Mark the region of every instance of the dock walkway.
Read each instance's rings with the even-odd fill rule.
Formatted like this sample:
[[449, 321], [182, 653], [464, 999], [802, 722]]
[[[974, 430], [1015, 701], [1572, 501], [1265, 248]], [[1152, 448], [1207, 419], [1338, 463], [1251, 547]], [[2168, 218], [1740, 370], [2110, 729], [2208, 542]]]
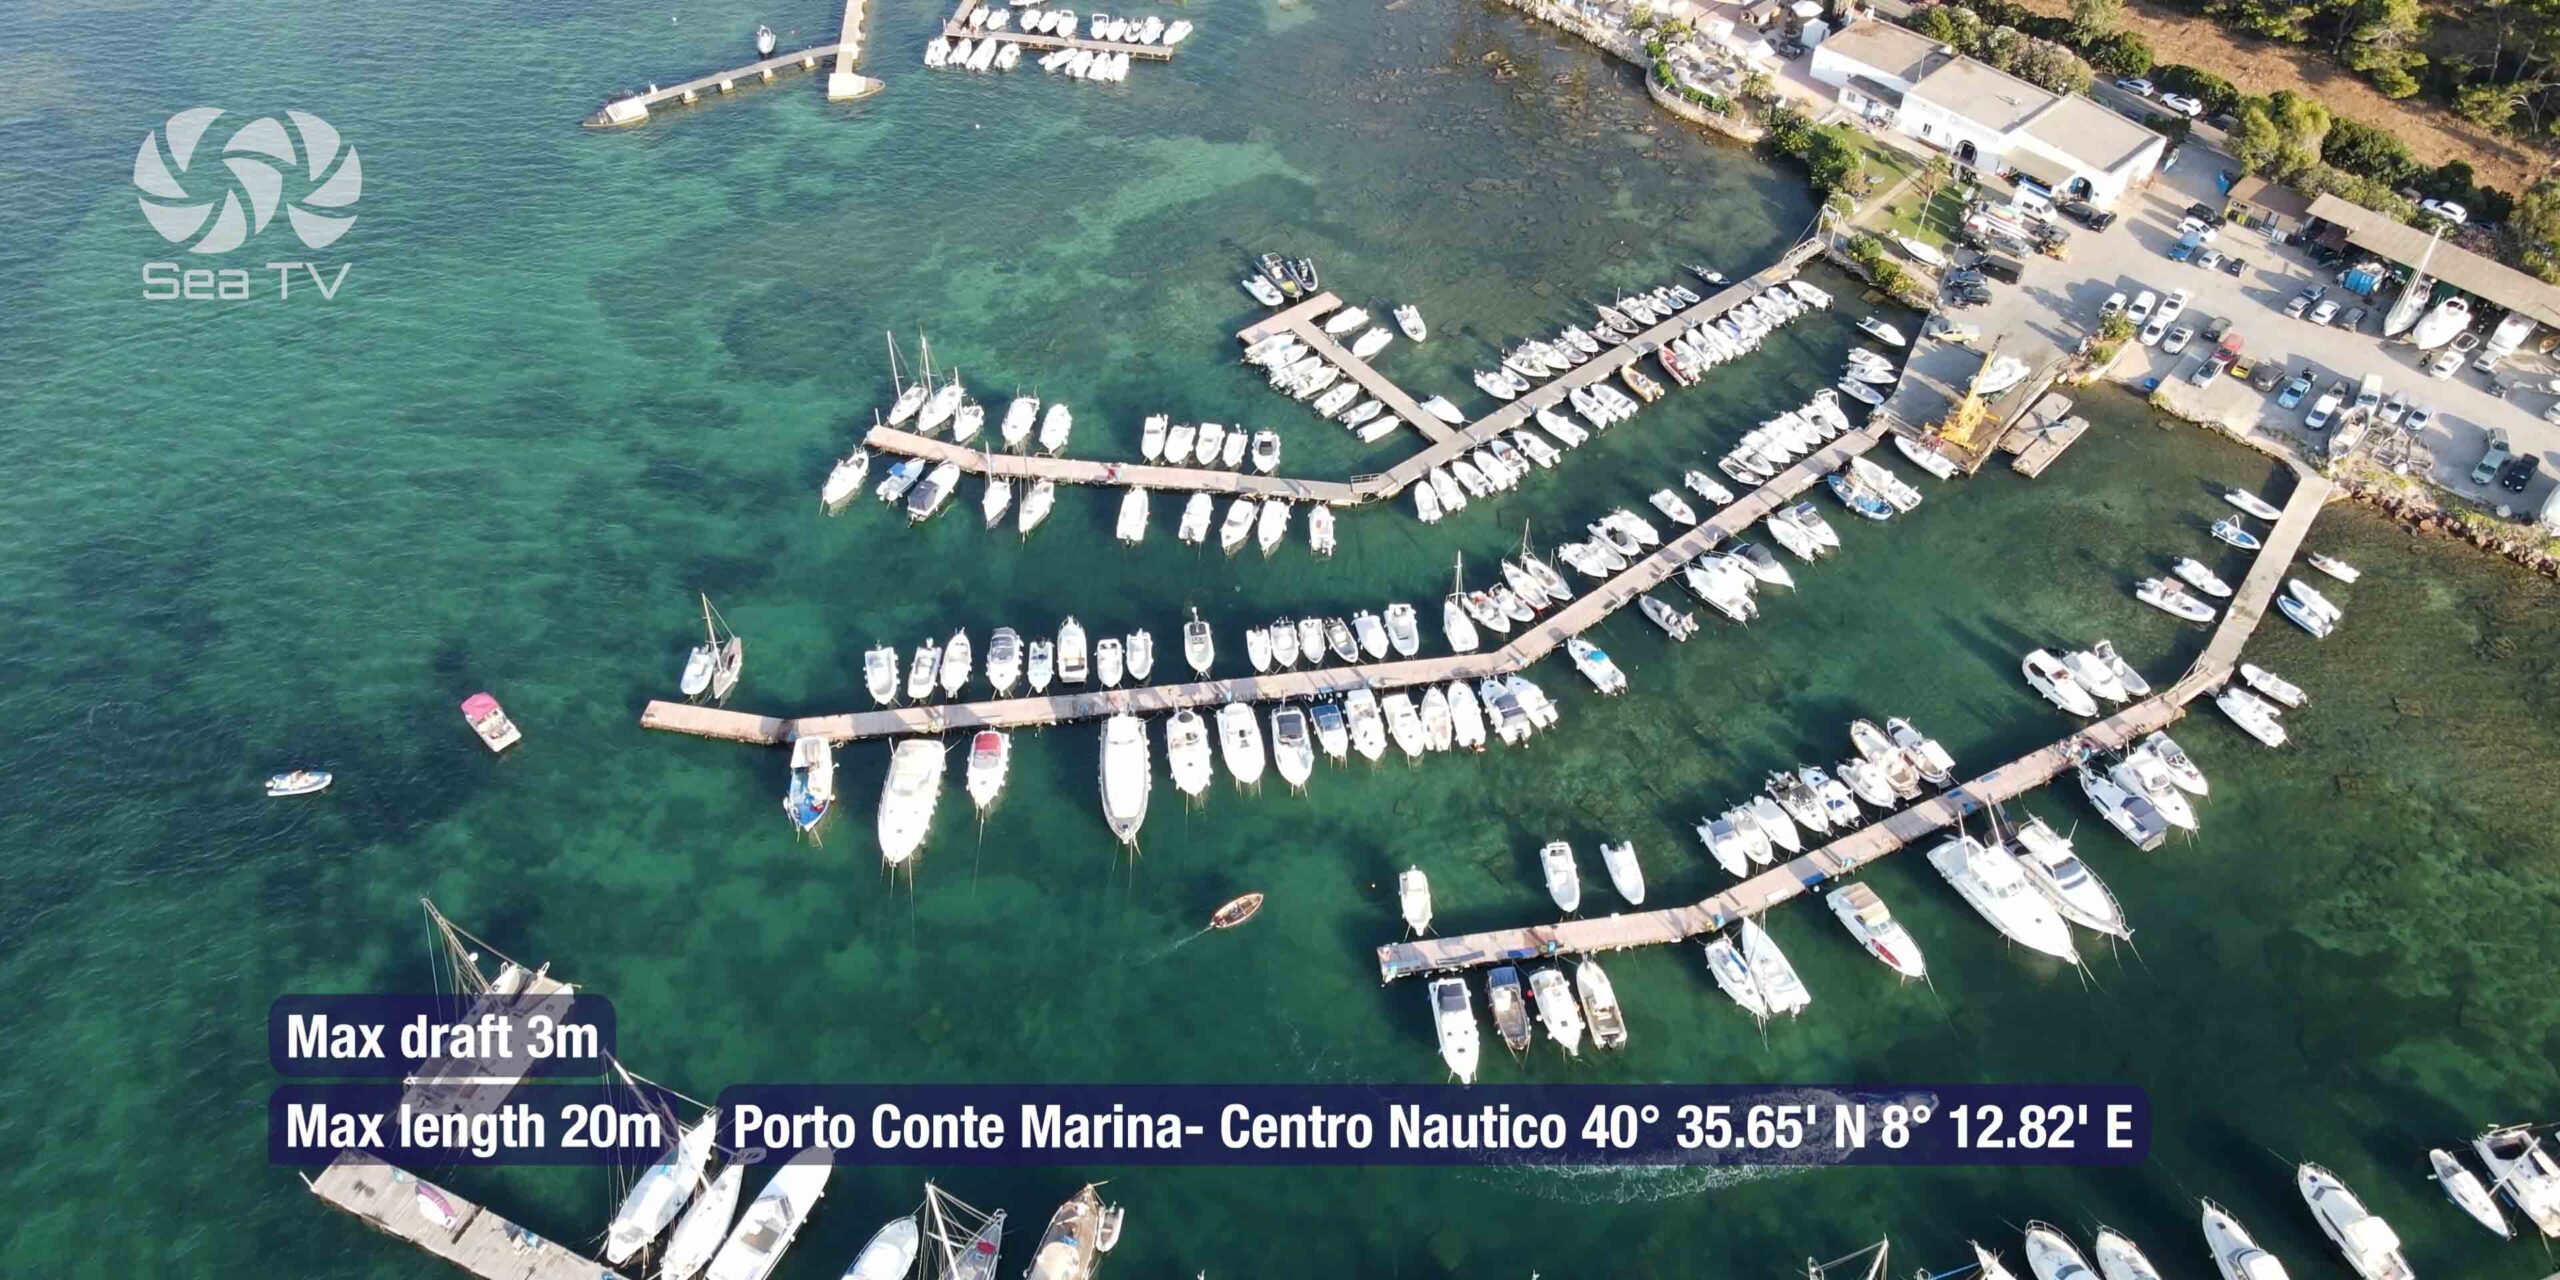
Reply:
[[944, 38], [977, 40], [992, 36], [1001, 43], [1009, 42], [1036, 49], [1083, 49], [1101, 53], [1128, 53], [1134, 58], [1157, 61], [1170, 61], [1174, 52], [1170, 46], [1099, 40], [1073, 36], [1026, 32], [1010, 28], [994, 32], [968, 26], [967, 19], [973, 10], [984, 7], [975, 0], [966, 0], [942, 26]]
[[865, 97], [882, 87], [880, 82], [853, 72], [863, 47], [868, 0], [845, 0], [838, 39], [775, 55], [726, 70], [610, 99], [584, 123], [591, 128], [622, 127], [646, 122], [654, 108], [672, 104], [693, 104], [709, 91], [729, 95], [743, 82], [765, 83], [788, 71], [815, 71], [823, 62], [832, 65], [825, 89], [830, 100], [841, 101]]
[[955, 462], [967, 473], [1022, 479], [1048, 478], [1061, 483], [1141, 486], [1153, 489], [1307, 498], [1340, 506], [1391, 498], [1464, 452], [1528, 423], [1537, 409], [1562, 405], [1572, 390], [1602, 380], [1696, 323], [1710, 323], [1748, 298], [1795, 275], [1820, 246], [1811, 240], [1790, 249], [1777, 263], [1646, 329], [1463, 426], [1452, 428], [1421, 408], [1419, 402], [1370, 365], [1351, 356], [1321, 331], [1320, 317], [1340, 307], [1340, 296], [1325, 291], [1272, 313], [1237, 331], [1245, 343], [1285, 330], [1302, 335], [1361, 385], [1433, 442], [1389, 469], [1345, 482], [1251, 475], [1216, 469], [993, 452], [884, 427], [874, 427], [863, 439], [866, 446], [883, 452]]
[[[624, 1280], [621, 1273], [595, 1259], [544, 1238], [449, 1189], [429, 1183], [372, 1155], [349, 1151], [342, 1154], [307, 1184], [314, 1195], [385, 1233], [405, 1241], [484, 1280]], [[429, 1216], [430, 1207], [455, 1219], [449, 1228]]]
[[1883, 430], [1872, 425], [1843, 435], [1698, 524], [1667, 539], [1663, 545], [1572, 602], [1515, 632], [1507, 644], [1491, 651], [1123, 689], [1097, 689], [967, 703], [927, 705], [788, 719], [677, 702], [653, 701], [642, 711], [642, 727], [746, 743], [778, 745], [804, 734], [821, 734], [836, 742], [961, 730], [1041, 726], [1126, 712], [1147, 714], [1240, 701], [1325, 697], [1357, 687], [1390, 690], [1522, 670], [1678, 573], [1683, 565], [1788, 503], [1879, 441]]
[[2172, 687], [2009, 763], [1747, 879], [1699, 903], [1659, 910], [1387, 944], [1376, 949], [1382, 981], [1482, 965], [1672, 943], [1709, 933], [1813, 891], [1951, 825], [1968, 815], [2044, 786], [2075, 765], [2083, 748], [2116, 751], [2180, 719], [2189, 703], [2226, 683], [2333, 486], [2326, 479], [2297, 467], [2297, 486], [2203, 654]]

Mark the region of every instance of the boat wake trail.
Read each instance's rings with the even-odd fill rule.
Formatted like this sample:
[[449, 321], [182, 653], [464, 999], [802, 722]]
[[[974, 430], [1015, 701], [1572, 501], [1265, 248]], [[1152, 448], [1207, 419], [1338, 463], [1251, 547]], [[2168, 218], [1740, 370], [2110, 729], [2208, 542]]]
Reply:
[[1653, 1203], [1792, 1174], [1805, 1170], [1770, 1166], [1608, 1166], [1552, 1167], [1489, 1169], [1478, 1180], [1504, 1190], [1557, 1203], [1582, 1205]]

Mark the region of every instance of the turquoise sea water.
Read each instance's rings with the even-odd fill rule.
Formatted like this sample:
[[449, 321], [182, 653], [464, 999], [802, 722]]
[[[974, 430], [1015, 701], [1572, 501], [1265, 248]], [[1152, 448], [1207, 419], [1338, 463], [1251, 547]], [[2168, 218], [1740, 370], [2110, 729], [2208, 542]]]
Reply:
[[[2110, 636], [2156, 680], [2181, 670], [2202, 639], [2129, 598], [2130, 581], [2205, 542], [2215, 485], [2283, 486], [2267, 461], [2102, 400], [2102, 428], [2038, 483], [1993, 470], [1886, 527], [1839, 520], [1849, 548], [1753, 625], [1673, 647], [1630, 614], [1600, 632], [1636, 687], [1602, 702], [1559, 662], [1535, 672], [1566, 718], [1524, 751], [1320, 771], [1308, 797], [1218, 789], [1194, 811], [1160, 785], [1139, 861], [1122, 858], [1095, 813], [1090, 727], [1018, 737], [1011, 788], [982, 831], [952, 788], [913, 881], [883, 877], [867, 835], [884, 752], [845, 754], [846, 815], [812, 848], [780, 821], [778, 754], [640, 733], [637, 707], [671, 687], [701, 588], [749, 638], [744, 707], [789, 714], [858, 707], [863, 648], [1080, 616], [1091, 628], [1172, 630], [1194, 605], [1233, 643], [1245, 623], [1433, 597], [1457, 553], [1482, 568], [1529, 529], [1551, 542], [1824, 384], [1851, 332], [1838, 313], [1803, 325], [1497, 501], [1428, 530], [1386, 509], [1347, 514], [1338, 557], [1223, 558], [1173, 543], [1168, 502], [1142, 550], [1110, 542], [1111, 501], [1073, 492], [1028, 545], [958, 512], [916, 531], [871, 503], [824, 520], [813, 491], [887, 392], [882, 331], [917, 332], [989, 399], [1022, 387], [1076, 406], [1079, 454], [1126, 457], [1146, 412], [1280, 429], [1293, 473], [1343, 476], [1402, 456], [1308, 419], [1231, 362], [1247, 252], [1306, 251], [1355, 299], [1420, 303], [1435, 336], [1380, 358], [1408, 387], [1478, 404], [1463, 372], [1491, 350], [1691, 261], [1756, 267], [1811, 215], [1796, 175], [1684, 133], [1644, 103], [1629, 73], [1488, 5], [1189, 5], [1201, 35], [1120, 87], [921, 71], [932, 5], [876, 8], [878, 98], [831, 108], [805, 77], [615, 135], [575, 127], [609, 90], [737, 59], [758, 20], [798, 42], [835, 19], [722, 2], [629, 12], [564, 6], [34, 5], [0, 13], [1, 358], [12, 483], [0, 492], [14, 677], [0, 686], [0, 1074], [9, 1272], [437, 1277], [448, 1271], [316, 1205], [262, 1156], [265, 1007], [280, 991], [415, 987], [430, 972], [420, 895], [487, 939], [615, 998], [634, 1067], [698, 1095], [752, 1080], [1365, 1081], [1439, 1077], [1419, 986], [1377, 987], [1371, 948], [1394, 937], [1393, 873], [1426, 866], [1448, 931], [1543, 919], [1533, 850], [1547, 838], [1636, 840], [1658, 901], [1694, 900], [1724, 883], [1687, 828], [1780, 764], [1842, 756], [1851, 717], [1909, 714], [1977, 769], [2065, 731], [2015, 676], [2025, 647]], [[2303, 1276], [2343, 1274], [2289, 1187], [2292, 1159], [2327, 1163], [2392, 1219], [2429, 1275], [2535, 1277], [2549, 1262], [2477, 1232], [2423, 1182], [2425, 1147], [2560, 1109], [2547, 943], [2559, 914], [2551, 673], [2560, 649], [2551, 587], [2335, 508], [2313, 542], [2367, 568], [2329, 642], [2272, 623], [2251, 652], [2314, 693], [2277, 755], [2204, 714], [2178, 734], [2217, 783], [2201, 838], [2143, 856], [2106, 836], [2073, 794], [2039, 796], [2132, 912], [2138, 945], [2077, 975], [2012, 954], [1913, 858], [1870, 876], [1930, 954], [1933, 988], [1896, 988], [1810, 903], [1771, 922], [1818, 997], [1805, 1019], [1760, 1034], [1713, 990], [1689, 947], [1613, 958], [1635, 1043], [1610, 1059], [1491, 1061], [1492, 1081], [2127, 1080], [2154, 1091], [2156, 1159], [2128, 1172], [1028, 1171], [944, 1176], [960, 1195], [1034, 1225], [1085, 1176], [1107, 1176], [1132, 1215], [1114, 1274], [1771, 1275], [1891, 1232], [1902, 1255], [1943, 1268], [2033, 1217], [2129, 1230], [2175, 1275], [2204, 1274], [2193, 1197], [2227, 1204]], [[354, 263], [335, 302], [144, 303], [139, 266], [171, 254], [133, 209], [134, 146], [175, 110], [320, 114], [365, 157], [358, 227], [316, 254], [274, 230], [241, 255]], [[844, 1172], [783, 1275], [828, 1276], [929, 1171]], [[601, 1175], [538, 1171], [469, 1180], [544, 1232], [583, 1239], [608, 1211]], [[494, 760], [457, 724], [453, 702], [480, 687], [504, 697], [529, 741]], [[307, 804], [263, 802], [256, 779], [294, 762], [336, 769], [340, 787]], [[1244, 889], [1271, 895], [1250, 929], [1166, 949]]]

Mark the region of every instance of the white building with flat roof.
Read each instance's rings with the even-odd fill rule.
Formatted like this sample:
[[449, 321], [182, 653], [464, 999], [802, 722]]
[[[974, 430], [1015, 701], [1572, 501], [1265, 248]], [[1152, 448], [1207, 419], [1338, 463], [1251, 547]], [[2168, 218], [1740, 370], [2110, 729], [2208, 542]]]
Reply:
[[1950, 154], [1958, 163], [1986, 170], [2011, 171], [2060, 199], [2079, 198], [2104, 207], [2153, 176], [2167, 147], [2167, 138], [2080, 95], [2061, 96], [1956, 53], [1916, 32], [1873, 18], [1853, 22], [1814, 49], [1807, 72], [1813, 80], [1836, 90], [1841, 103], [1877, 128], [1888, 128]]

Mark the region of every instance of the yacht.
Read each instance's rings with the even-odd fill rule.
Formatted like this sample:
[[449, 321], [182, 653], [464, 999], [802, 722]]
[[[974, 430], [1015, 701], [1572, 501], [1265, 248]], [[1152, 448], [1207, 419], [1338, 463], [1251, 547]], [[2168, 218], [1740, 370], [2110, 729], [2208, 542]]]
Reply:
[[1582, 1007], [1588, 1017], [1593, 1044], [1600, 1050], [1622, 1049], [1628, 1041], [1627, 1024], [1610, 980], [1596, 960], [1587, 956], [1576, 965], [1575, 984]]
[[2242, 679], [2253, 691], [2288, 708], [2299, 708], [2306, 704], [2308, 698], [2299, 686], [2253, 663], [2243, 662], [2238, 669]]
[[1604, 865], [1617, 892], [1630, 906], [1641, 906], [1645, 896], [1645, 886], [1641, 867], [1632, 841], [1621, 841], [1614, 843], [1601, 843], [1600, 849]]
[[1152, 762], [1143, 720], [1133, 714], [1119, 713], [1107, 719], [1102, 736], [1099, 784], [1103, 813], [1111, 829], [1124, 845], [1134, 846], [1145, 817], [1152, 780]]
[[1790, 962], [1756, 918], [1745, 918], [1739, 927], [1740, 947], [1769, 1016], [1798, 1014], [1811, 1004], [1811, 996]]
[[943, 751], [939, 740], [928, 738], [914, 738], [900, 741], [893, 750], [877, 816], [878, 837], [883, 861], [895, 867], [915, 856], [928, 833], [942, 782]]
[[972, 647], [964, 630], [957, 630], [943, 648], [939, 671], [939, 682], [946, 698], [956, 697], [974, 672]]
[[[1090, 1280], [1099, 1264], [1098, 1255], [1117, 1242], [1121, 1209], [1103, 1205], [1095, 1184], [1088, 1184], [1056, 1211], [1036, 1247], [1034, 1257], [1025, 1274], [1027, 1280]], [[968, 1280], [979, 1280], [964, 1267], [955, 1269]]]
[[2155, 731], [2140, 742], [2135, 749], [2149, 756], [2161, 766], [2174, 785], [2192, 795], [2203, 796], [2209, 793], [2209, 781], [2180, 746], [2163, 731]]
[[2025, 1253], [2029, 1269], [2037, 1280], [2097, 1280], [2097, 1273], [2078, 1249], [2060, 1229], [2040, 1221], [2030, 1221], [2025, 1228]]
[[1217, 724], [1221, 758], [1228, 771], [1240, 787], [1250, 789], [1258, 784], [1266, 764], [1265, 748], [1259, 721], [1249, 703], [1238, 701], [1225, 704], [1218, 713]]
[[1452, 680], [1445, 687], [1445, 699], [1449, 707], [1453, 745], [1474, 752], [1483, 750], [1487, 743], [1487, 727], [1483, 709], [1475, 692], [1462, 680]]
[[1125, 544], [1136, 545], [1143, 542], [1149, 517], [1149, 491], [1143, 487], [1132, 487], [1125, 492], [1115, 527], [1116, 538]]
[[1437, 1037], [1443, 1062], [1462, 1084], [1472, 1084], [1478, 1071], [1480, 1030], [1473, 1011], [1471, 994], [1462, 976], [1448, 976], [1435, 979], [1430, 988]]
[[1930, 850], [1928, 860], [1973, 908], [2003, 935], [2038, 952], [2076, 964], [2080, 961], [2068, 925], [2031, 883], [2015, 857], [2004, 848], [1985, 844], [1961, 832]]
[[1082, 684], [1087, 680], [1089, 673], [1089, 660], [1086, 631], [1073, 616], [1062, 621], [1055, 651], [1057, 679], [1064, 684]]
[[1924, 735], [1906, 719], [1891, 716], [1885, 723], [1886, 733], [1926, 782], [1943, 788], [1953, 782], [1954, 760], [1937, 741]]
[[2149, 800], [2162, 819], [2174, 826], [2192, 831], [2198, 828], [2196, 813], [2166, 767], [2148, 752], [2137, 750], [2127, 752], [2109, 771], [2110, 778], [2127, 791]]
[[805, 1150], [782, 1165], [736, 1222], [726, 1240], [704, 1272], [705, 1280], [765, 1280], [825, 1192], [834, 1167], [832, 1149], [819, 1145]]
[[2054, 830], [2039, 817], [2031, 817], [2012, 833], [2013, 852], [2025, 873], [2067, 921], [2109, 936], [2126, 939], [2131, 933], [2120, 906], [2101, 880], [2077, 858], [2070, 840]]
[[2170, 825], [2146, 797], [2131, 791], [2084, 763], [2076, 766], [2078, 780], [2085, 796], [2107, 822], [2136, 847], [2148, 851], [2158, 848], [2165, 838]]
[[2268, 747], [2282, 747], [2288, 739], [2274, 708], [2253, 694], [2235, 685], [2226, 684], [2215, 696], [2215, 704], [2246, 732]]
[[2414, 1273], [2401, 1250], [2401, 1241], [2385, 1220], [2369, 1211], [2361, 1200], [2327, 1169], [2307, 1161], [2297, 1167], [2297, 1186], [2321, 1227], [2346, 1258], [2350, 1267], [2365, 1280], [2414, 1280]]
[[2230, 598], [2233, 594], [2232, 587], [2202, 563], [2190, 557], [2179, 557], [2172, 563], [2173, 572], [2189, 585], [2215, 598]]
[[2130, 701], [2130, 696], [2108, 664], [2091, 651], [2065, 651], [2060, 658], [2075, 683], [2094, 697], [2110, 703], [2121, 704]]
[[1518, 970], [1508, 964], [1491, 969], [1487, 978], [1489, 1009], [1501, 1038], [1514, 1055], [1525, 1055], [1531, 1047], [1533, 1031]]
[[981, 730], [974, 737], [966, 768], [965, 787], [982, 816], [997, 800], [1005, 783], [1009, 769], [1009, 739], [1001, 731]]
[[2102, 1225], [2095, 1236], [2095, 1253], [2100, 1275], [2106, 1280], [2162, 1280], [2162, 1275], [2128, 1236]]
[[2484, 1227], [2504, 1239], [2513, 1239], [2513, 1230], [2495, 1200], [2476, 1174], [2470, 1170], [2452, 1153], [2442, 1149], [2433, 1149], [2428, 1153], [2433, 1177], [2451, 1201]]
[[2064, 664], [2044, 649], [2035, 649], [2024, 659], [2023, 670], [2028, 682], [2050, 702], [2070, 714], [2094, 718], [2098, 713], [2097, 705], [2088, 692], [2081, 687]]
[[2529, 1125], [2487, 1131], [2474, 1140], [2474, 1149], [2491, 1176], [2493, 1185], [2548, 1238], [2560, 1238], [2560, 1165], [2541, 1148]]
[[1347, 759], [1350, 741], [1348, 727], [1340, 705], [1326, 701], [1313, 704], [1311, 715], [1318, 744], [1327, 756], [1338, 761]]
[[2209, 1199], [2202, 1202], [2202, 1228], [2212, 1257], [2223, 1280], [2288, 1280], [2288, 1273], [2280, 1261], [2258, 1246], [2246, 1230], [2226, 1211]]
[[1292, 790], [1303, 791], [1311, 778], [1315, 756], [1315, 750], [1305, 711], [1292, 703], [1273, 707], [1270, 713], [1271, 749], [1274, 765]]
[[899, 686], [899, 658], [893, 646], [881, 645], [867, 651], [865, 657], [865, 676], [867, 689], [875, 704], [885, 706], [896, 700]]
[[1539, 855], [1545, 884], [1553, 900], [1562, 911], [1569, 913], [1578, 910], [1581, 900], [1581, 886], [1579, 872], [1570, 845], [1562, 840], [1543, 845]]
[[1731, 938], [1719, 936], [1704, 945], [1704, 952], [1711, 976], [1723, 991], [1757, 1019], [1764, 1022], [1771, 1016], [1770, 1008], [1759, 988], [1751, 968]]
[[1433, 913], [1430, 889], [1426, 874], [1415, 865], [1399, 875], [1398, 885], [1400, 912], [1409, 932], [1416, 935], [1428, 934]]
[[1394, 692], [1381, 699], [1381, 705], [1392, 741], [1411, 759], [1418, 760], [1428, 748], [1429, 736], [1415, 703], [1407, 693]]
[[1582, 1014], [1568, 981], [1558, 968], [1533, 970], [1528, 981], [1538, 1016], [1550, 1035], [1570, 1057], [1578, 1057], [1584, 1026]]
[[1214, 508], [1214, 499], [1207, 492], [1195, 492], [1186, 502], [1184, 511], [1178, 522], [1176, 538], [1188, 545], [1198, 545], [1206, 540]]
[[1207, 675], [1214, 660], [1214, 641], [1209, 624], [1202, 620], [1195, 607], [1190, 621], [1183, 625], [1185, 658], [1196, 674]]
[[1835, 916], [1868, 953], [1904, 978], [1926, 979], [1925, 959], [1919, 949], [1873, 889], [1861, 882], [1853, 882], [1835, 889], [1825, 898]]
[[1175, 711], [1164, 724], [1169, 770], [1176, 789], [1186, 797], [1196, 798], [1204, 794], [1214, 777], [1213, 757], [1207, 722], [1194, 709], [1186, 707]]

